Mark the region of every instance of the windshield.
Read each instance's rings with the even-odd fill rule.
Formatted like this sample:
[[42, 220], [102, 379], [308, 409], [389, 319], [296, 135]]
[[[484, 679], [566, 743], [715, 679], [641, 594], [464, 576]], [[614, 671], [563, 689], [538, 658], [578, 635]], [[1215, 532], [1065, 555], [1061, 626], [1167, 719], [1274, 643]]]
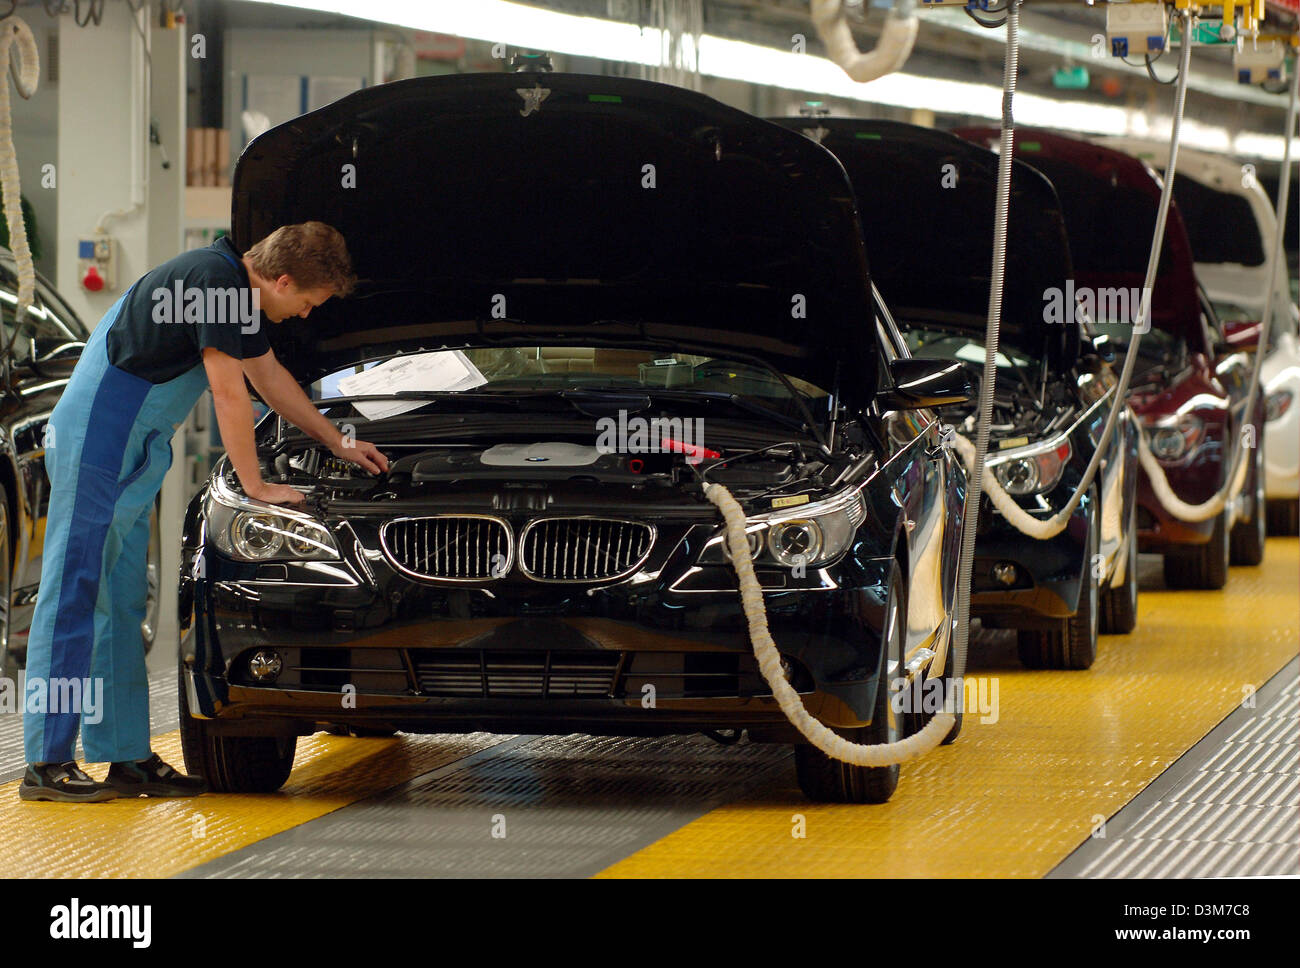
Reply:
[[534, 346], [477, 348], [408, 354], [337, 371], [310, 385], [311, 398], [319, 401], [368, 396], [391, 399], [354, 405], [371, 420], [408, 412], [427, 404], [427, 396], [453, 394], [471, 402], [474, 396], [575, 391], [681, 394], [708, 393], [739, 397], [771, 410], [796, 418], [810, 401], [827, 397], [826, 391], [796, 378], [782, 375], [758, 363], [673, 352], [602, 347]]
[[[911, 325], [905, 331], [906, 342], [914, 357], [942, 359], [956, 359], [983, 366], [986, 354], [984, 343], [967, 334], [930, 327]], [[1000, 340], [996, 361], [997, 368], [1030, 367], [1038, 364], [1034, 358], [1015, 347]]]
[[[985, 344], [965, 331], [945, 328], [931, 323], [906, 323], [904, 333], [905, 339], [912, 356], [919, 358], [956, 359], [967, 363], [973, 377], [981, 376], [986, 354]], [[1031, 396], [1038, 396], [1037, 389], [1046, 375], [1040, 361], [1013, 345], [1000, 340], [995, 358], [996, 368], [1009, 372], [1021, 388]]]

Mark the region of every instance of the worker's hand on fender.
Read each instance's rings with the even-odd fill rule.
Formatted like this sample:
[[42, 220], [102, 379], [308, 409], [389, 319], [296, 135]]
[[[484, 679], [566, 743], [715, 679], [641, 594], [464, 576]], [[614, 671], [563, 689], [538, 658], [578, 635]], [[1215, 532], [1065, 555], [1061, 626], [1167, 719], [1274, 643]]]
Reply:
[[372, 474], [389, 471], [389, 463], [386, 457], [378, 450], [374, 444], [360, 440], [354, 440], [351, 447], [344, 446], [342, 442], [330, 448], [333, 454], [338, 457], [356, 464]]
[[269, 484], [264, 482], [255, 488], [246, 490], [247, 496], [253, 499], [273, 504], [301, 504], [305, 499], [304, 493], [290, 486], [281, 484]]

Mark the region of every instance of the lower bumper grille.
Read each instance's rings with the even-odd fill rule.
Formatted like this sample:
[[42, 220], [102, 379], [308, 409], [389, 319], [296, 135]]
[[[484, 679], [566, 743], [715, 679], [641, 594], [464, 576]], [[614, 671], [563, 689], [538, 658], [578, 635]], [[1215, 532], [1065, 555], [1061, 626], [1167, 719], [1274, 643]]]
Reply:
[[611, 696], [620, 658], [616, 653], [512, 652], [467, 650], [451, 652], [421, 652], [414, 655], [414, 667], [420, 691], [426, 695], [488, 698], [499, 697], [531, 697], [542, 698]]

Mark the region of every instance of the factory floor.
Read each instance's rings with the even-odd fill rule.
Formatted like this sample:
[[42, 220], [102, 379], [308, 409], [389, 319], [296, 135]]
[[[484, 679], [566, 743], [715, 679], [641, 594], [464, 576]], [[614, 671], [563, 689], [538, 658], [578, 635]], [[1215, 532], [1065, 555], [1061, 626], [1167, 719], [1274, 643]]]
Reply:
[[[294, 771], [282, 791], [271, 795], [210, 795], [188, 800], [126, 800], [80, 805], [23, 803], [16, 794], [22, 763], [20, 716], [0, 715], [0, 877], [378, 877], [411, 876], [691, 877], [695, 876], [1182, 877], [1300, 874], [1300, 611], [1297, 607], [1300, 545], [1295, 538], [1273, 538], [1262, 567], [1233, 569], [1224, 591], [1165, 591], [1157, 558], [1143, 557], [1139, 625], [1131, 636], [1103, 636], [1093, 669], [1066, 673], [1024, 670], [1008, 633], [982, 632], [973, 643], [967, 672], [998, 702], [983, 716], [968, 711], [959, 741], [904, 767], [894, 799], [881, 806], [816, 805], [800, 795], [789, 748], [746, 743], [724, 747], [702, 736], [648, 739], [472, 734], [363, 739], [320, 734], [299, 740]], [[151, 675], [153, 748], [174, 765], [183, 765], [177, 726], [175, 671], [163, 668]]]

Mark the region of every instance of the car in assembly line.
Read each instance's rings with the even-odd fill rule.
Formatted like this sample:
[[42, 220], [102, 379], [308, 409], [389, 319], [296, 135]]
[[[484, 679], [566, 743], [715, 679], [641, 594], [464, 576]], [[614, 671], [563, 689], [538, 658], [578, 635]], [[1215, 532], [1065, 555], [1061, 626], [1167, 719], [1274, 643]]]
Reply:
[[[392, 467], [378, 479], [340, 462], [272, 413], [255, 430], [264, 476], [307, 492], [302, 509], [250, 501], [224, 459], [188, 508], [182, 548], [180, 706], [185, 763], [220, 791], [274, 791], [290, 774], [297, 737], [321, 730], [649, 735], [689, 733], [795, 744], [798, 780], [812, 799], [879, 803], [894, 792], [899, 767], [860, 768], [833, 760], [803, 741], [782, 715], [758, 669], [718, 513], [702, 494], [704, 481], [726, 485], [746, 511], [751, 554], [785, 675], [817, 719], [857, 742], [884, 743], [921, 728], [925, 714], [890, 701], [909, 685], [952, 676], [955, 580], [967, 478], [944, 444], [934, 408], [968, 401], [971, 382], [960, 363], [912, 358], [871, 285], [852, 188], [834, 155], [800, 135], [681, 88], [628, 79], [548, 73], [433, 76], [363, 90], [261, 135], [244, 150], [234, 177], [233, 239], [242, 250], [280, 224], [320, 218], [344, 232], [361, 281], [355, 294], [270, 330], [274, 351], [332, 421], [381, 447]], [[352, 165], [356, 187], [340, 187], [340, 172]]]
[[[1246, 425], [1263, 426], [1263, 398], [1251, 417], [1245, 414], [1251, 357], [1238, 343], [1229, 342], [1211, 301], [1196, 278], [1190, 241], [1175, 201], [1171, 203], [1151, 304], [1150, 330], [1141, 337], [1128, 401], [1149, 436], [1151, 451], [1177, 499], [1194, 506], [1212, 499], [1225, 485], [1230, 456]], [[1040, 130], [1021, 128], [1015, 132], [1015, 155], [1048, 175], [1062, 203], [1075, 271], [1077, 292], [1092, 294], [1092, 324], [1098, 345], [1112, 347], [1117, 359], [1127, 350], [1138, 310], [1161, 186], [1151, 170], [1138, 160], [1113, 149]], [[1248, 473], [1241, 492], [1208, 521], [1183, 521], [1160, 501], [1144, 468], [1138, 489], [1139, 551], [1162, 554], [1165, 582], [1171, 588], [1219, 589], [1226, 583], [1229, 563], [1260, 564], [1264, 553], [1263, 465], [1264, 441], [1256, 439], [1246, 454]], [[969, 129], [957, 132], [984, 145], [997, 141], [997, 129]], [[1239, 336], [1249, 346], [1248, 333]]]
[[[1222, 340], [1238, 348], [1251, 342], [1264, 311], [1269, 269], [1266, 253], [1276, 234], [1276, 210], [1251, 168], [1224, 157], [1184, 148], [1179, 151], [1174, 196], [1190, 238], [1197, 277], [1202, 283], [1223, 329]], [[1264, 490], [1268, 533], [1296, 535], [1300, 508], [1300, 378], [1300, 308], [1295, 303], [1288, 266], [1293, 261], [1284, 257], [1274, 279], [1273, 312], [1266, 355], [1261, 365], [1261, 393], [1265, 402]], [[1110, 137], [1097, 142], [1135, 156], [1162, 174], [1167, 164], [1168, 144], [1141, 139]]]
[[[0, 676], [12, 677], [25, 665], [27, 635], [39, 588], [49, 486], [44, 463], [48, 418], [65, 387], [88, 336], [85, 324], [45, 278], [37, 272], [34, 299], [20, 326], [15, 324], [18, 286], [17, 271], [11, 252], [0, 248], [0, 432], [0, 551], [0, 654]], [[145, 651], [151, 649], [157, 630], [159, 531], [155, 514], [149, 551], [146, 617], [141, 630]]]
[[[951, 133], [897, 122], [820, 117], [781, 121], [819, 141], [842, 161], [858, 195], [872, 275], [915, 357], [963, 361], [977, 383], [982, 380], [998, 155]], [[1029, 516], [1040, 520], [1054, 516], [1078, 489], [1115, 399], [1116, 374], [1093, 349], [1072, 309], [1061, 311], [1072, 276], [1069, 245], [1059, 202], [1049, 181], [1027, 164], [1014, 163], [997, 379], [987, 463], [998, 483]], [[1095, 479], [1062, 531], [1046, 540], [1028, 537], [983, 495], [972, 575], [971, 612], [986, 627], [1016, 629], [1021, 660], [1033, 668], [1089, 668], [1096, 657], [1098, 632], [1127, 633], [1135, 627], [1137, 611], [1137, 444], [1132, 412], [1123, 407]], [[969, 402], [943, 408], [940, 415], [968, 439], [974, 438], [975, 405]], [[874, 197], [907, 198], [908, 218], [883, 217], [864, 202]], [[944, 257], [935, 258], [935, 240], [942, 240]]]

